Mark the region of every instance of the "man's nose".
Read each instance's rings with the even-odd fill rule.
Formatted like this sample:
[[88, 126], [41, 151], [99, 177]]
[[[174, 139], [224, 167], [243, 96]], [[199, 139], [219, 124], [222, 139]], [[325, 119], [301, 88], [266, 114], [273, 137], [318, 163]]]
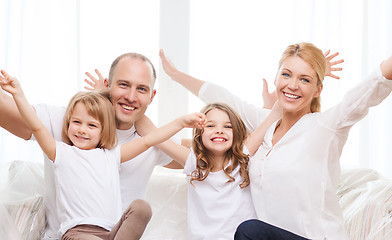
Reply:
[[136, 89], [131, 88], [130, 90], [129, 88], [129, 90], [125, 96], [125, 99], [129, 101], [129, 102], [133, 102], [136, 101], [137, 97], [136, 99]]

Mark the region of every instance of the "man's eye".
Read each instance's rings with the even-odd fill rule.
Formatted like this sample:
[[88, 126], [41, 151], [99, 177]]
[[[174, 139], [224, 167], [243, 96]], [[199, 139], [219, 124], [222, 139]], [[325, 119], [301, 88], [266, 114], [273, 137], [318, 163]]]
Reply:
[[147, 92], [147, 89], [143, 87], [139, 87], [139, 91], [142, 92]]

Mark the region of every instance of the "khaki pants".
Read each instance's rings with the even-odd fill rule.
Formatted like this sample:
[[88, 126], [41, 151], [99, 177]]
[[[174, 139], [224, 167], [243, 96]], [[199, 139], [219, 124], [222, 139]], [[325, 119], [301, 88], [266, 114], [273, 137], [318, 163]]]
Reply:
[[105, 229], [98, 226], [92, 225], [78, 225], [70, 229], [62, 236], [62, 240], [129, 240], [140, 239], [147, 225], [150, 220], [152, 215], [152, 211], [150, 205], [146, 201], [140, 200], [134, 200], [130, 205], [124, 213], [119, 221], [113, 228], [111, 231]]

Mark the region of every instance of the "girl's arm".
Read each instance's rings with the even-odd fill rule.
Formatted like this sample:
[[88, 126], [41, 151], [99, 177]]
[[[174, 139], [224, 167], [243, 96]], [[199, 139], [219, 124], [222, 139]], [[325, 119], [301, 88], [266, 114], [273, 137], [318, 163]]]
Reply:
[[26, 124], [31, 130], [35, 137], [41, 148], [50, 160], [54, 161], [56, 153], [56, 143], [53, 137], [45, 127], [37, 116], [35, 111], [26, 98], [18, 80], [2, 70], [1, 72], [2, 74], [0, 77], [0, 84], [3, 90], [4, 90], [12, 95], [19, 111]]
[[[206, 121], [205, 115], [201, 113], [194, 113], [180, 117], [162, 127], [156, 129], [152, 131], [146, 135], [133, 141], [126, 143], [121, 146], [121, 162], [127, 161], [135, 157], [141, 153], [145, 151], [152, 146], [156, 145], [163, 142], [167, 140], [179, 131], [185, 127], [203, 127]], [[175, 157], [171, 156], [174, 158], [182, 158], [183, 160], [183, 155]]]
[[[185, 164], [190, 151], [190, 149], [185, 146], [178, 144], [170, 139], [168, 140], [163, 142], [155, 146], [164, 152], [183, 167]], [[157, 129], [156, 127], [148, 117], [144, 115], [141, 119], [136, 122], [135, 125], [136, 130], [140, 136], [145, 136], [149, 133]]]
[[282, 112], [280, 104], [277, 102], [272, 109], [270, 113], [266, 118], [247, 138], [245, 144], [248, 149], [251, 156], [253, 156], [256, 152], [262, 143], [266, 132], [271, 125], [272, 124], [280, 118], [281, 118]]

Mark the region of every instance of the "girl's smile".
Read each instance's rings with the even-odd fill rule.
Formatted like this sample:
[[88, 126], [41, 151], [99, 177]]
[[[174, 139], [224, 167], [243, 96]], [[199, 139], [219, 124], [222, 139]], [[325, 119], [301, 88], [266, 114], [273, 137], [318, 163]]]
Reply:
[[85, 106], [83, 103], [77, 103], [74, 108], [72, 114], [69, 124], [68, 131], [68, 136], [73, 145], [81, 149], [87, 150], [96, 148], [99, 143], [101, 139], [102, 126], [98, 120], [90, 115], [89, 115]]

